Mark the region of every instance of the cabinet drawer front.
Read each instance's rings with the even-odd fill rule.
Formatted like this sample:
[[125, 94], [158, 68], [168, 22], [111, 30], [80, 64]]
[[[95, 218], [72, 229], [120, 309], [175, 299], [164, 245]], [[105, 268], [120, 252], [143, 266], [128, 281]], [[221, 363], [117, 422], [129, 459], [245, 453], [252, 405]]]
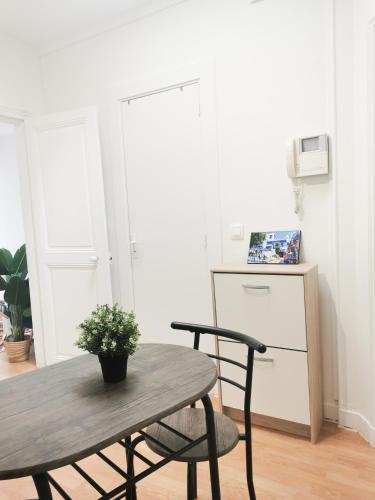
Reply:
[[[307, 353], [280, 349], [273, 349], [269, 348], [265, 354], [255, 353], [251, 407], [251, 411], [260, 414], [303, 424], [310, 425], [309, 396]], [[244, 392], [222, 381], [222, 405], [243, 410]], [[246, 361], [246, 347], [241, 344], [231, 342], [219, 341], [220, 355], [242, 362]], [[246, 371], [225, 362], [220, 362], [220, 368], [222, 376], [236, 381], [244, 385]]]
[[214, 278], [217, 326], [234, 330], [250, 335], [269, 346], [300, 350], [306, 350], [306, 334], [304, 296], [304, 285], [302, 276], [294, 276], [215, 273]]

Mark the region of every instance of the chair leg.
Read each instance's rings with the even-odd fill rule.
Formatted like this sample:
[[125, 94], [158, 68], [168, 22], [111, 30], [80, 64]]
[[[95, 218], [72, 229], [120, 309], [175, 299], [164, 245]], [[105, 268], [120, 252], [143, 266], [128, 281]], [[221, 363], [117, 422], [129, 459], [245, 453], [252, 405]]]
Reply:
[[193, 465], [194, 475], [194, 498], [196, 499], [198, 497], [197, 488], [197, 465], [196, 461]]
[[254, 484], [253, 479], [253, 473], [252, 454], [251, 433], [251, 429], [250, 431], [250, 435], [249, 433], [245, 442], [246, 464], [247, 481], [249, 496], [250, 500], [256, 500], [256, 496]]
[[190, 500], [195, 500], [197, 497], [197, 468], [196, 463], [192, 462], [194, 463], [188, 463], [187, 468], [187, 499]]
[[207, 439], [209, 458], [210, 473], [211, 483], [211, 492], [212, 500], [221, 500], [220, 486], [219, 473], [218, 467], [217, 446], [216, 441], [215, 420], [213, 407], [210, 399], [208, 395], [207, 395], [202, 398], [202, 402], [204, 406], [206, 419]]

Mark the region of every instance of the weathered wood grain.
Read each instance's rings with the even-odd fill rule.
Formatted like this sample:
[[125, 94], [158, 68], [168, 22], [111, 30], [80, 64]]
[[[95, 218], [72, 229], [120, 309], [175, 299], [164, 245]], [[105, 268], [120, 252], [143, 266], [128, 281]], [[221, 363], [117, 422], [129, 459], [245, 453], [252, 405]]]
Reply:
[[204, 354], [189, 348], [172, 345], [144, 344], [129, 361], [128, 375], [125, 381], [115, 384], [107, 384], [103, 382], [100, 366], [96, 356], [85, 355], [0, 382], [0, 419], [2, 426], [0, 437], [0, 479], [7, 479], [36, 474], [63, 466], [86, 457], [128, 435], [180, 409], [207, 394], [215, 384], [217, 376], [215, 364]]
[[[201, 408], [184, 408], [161, 421], [190, 439], [194, 440], [206, 433], [205, 411]], [[215, 412], [215, 421], [217, 452], [218, 458], [231, 451], [237, 444], [239, 440], [239, 432], [235, 423], [225, 415]], [[173, 451], [178, 451], [189, 442], [157, 423], [155, 423], [146, 429], [147, 434], [159, 441]], [[208, 451], [207, 441], [204, 441], [187, 452], [177, 457], [175, 461], [188, 462], [207, 461], [209, 456]], [[164, 457], [169, 456], [165, 449], [146, 437], [146, 441], [151, 450]]]

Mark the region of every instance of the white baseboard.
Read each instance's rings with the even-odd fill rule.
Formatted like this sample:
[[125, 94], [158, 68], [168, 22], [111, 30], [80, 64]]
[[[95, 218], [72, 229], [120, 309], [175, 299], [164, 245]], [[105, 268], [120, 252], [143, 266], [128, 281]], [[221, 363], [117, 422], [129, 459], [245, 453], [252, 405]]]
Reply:
[[339, 411], [339, 422], [340, 426], [348, 427], [358, 432], [365, 440], [369, 442], [370, 446], [375, 447], [375, 427], [371, 425], [367, 418], [366, 418], [361, 414], [357, 412], [350, 410], [341, 408]]
[[[369, 421], [361, 414], [357, 412], [343, 408], [339, 409], [337, 404], [333, 403], [324, 403], [324, 419], [334, 422], [338, 422], [340, 426], [348, 428], [360, 434], [371, 446], [375, 448], [375, 427], [371, 425]], [[213, 396], [218, 396], [217, 385], [210, 392]]]

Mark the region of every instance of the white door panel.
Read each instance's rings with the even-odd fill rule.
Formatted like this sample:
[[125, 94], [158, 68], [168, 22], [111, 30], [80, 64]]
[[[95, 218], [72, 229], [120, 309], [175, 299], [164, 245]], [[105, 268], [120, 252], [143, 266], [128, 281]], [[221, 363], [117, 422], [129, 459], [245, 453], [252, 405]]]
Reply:
[[137, 318], [140, 324], [143, 342], [165, 342], [192, 345], [191, 335], [171, 331], [169, 327], [172, 320], [206, 323], [210, 321], [210, 288], [206, 249], [204, 169], [201, 159], [201, 134], [199, 114], [199, 84], [194, 84], [185, 87], [172, 89], [122, 103], [122, 112], [130, 231], [131, 241], [134, 301]]
[[41, 293], [45, 353], [47, 364], [79, 353], [74, 344], [78, 334], [77, 326], [98, 303], [111, 303], [110, 269], [99, 141], [95, 109], [89, 108], [28, 119], [26, 123], [32, 203]]
[[89, 178], [87, 170], [87, 162], [85, 148], [85, 131], [83, 126], [80, 124], [51, 130], [40, 131], [38, 139], [39, 145], [40, 174], [43, 185], [44, 206], [46, 221], [46, 232], [47, 244], [49, 248], [73, 247], [80, 248], [88, 248], [93, 247], [93, 237], [90, 213]]

